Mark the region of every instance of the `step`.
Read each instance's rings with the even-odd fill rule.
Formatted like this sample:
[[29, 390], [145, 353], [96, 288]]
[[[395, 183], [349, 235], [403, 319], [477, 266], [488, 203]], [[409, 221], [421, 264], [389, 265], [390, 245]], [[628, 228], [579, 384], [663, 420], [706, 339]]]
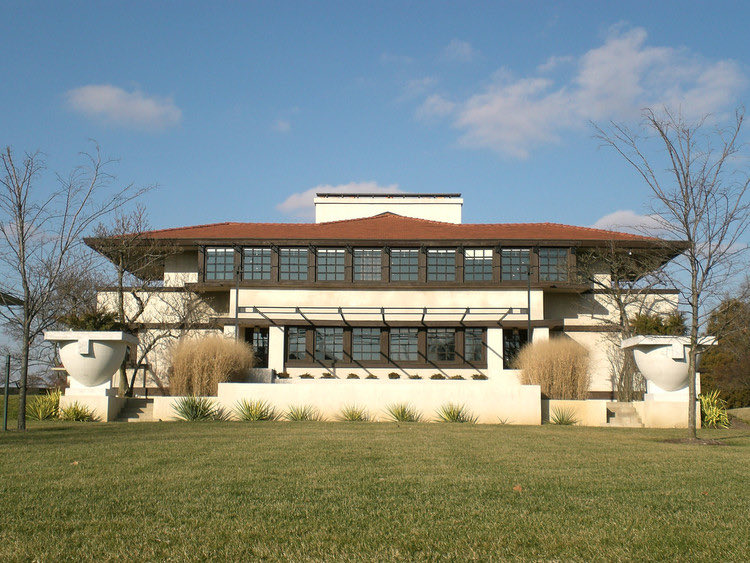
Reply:
[[628, 403], [610, 402], [606, 404], [607, 412], [607, 425], [614, 427], [643, 427], [643, 424], [634, 406]]
[[153, 420], [153, 400], [144, 398], [128, 398], [124, 406], [121, 410], [117, 418], [118, 421], [127, 422], [149, 421]]

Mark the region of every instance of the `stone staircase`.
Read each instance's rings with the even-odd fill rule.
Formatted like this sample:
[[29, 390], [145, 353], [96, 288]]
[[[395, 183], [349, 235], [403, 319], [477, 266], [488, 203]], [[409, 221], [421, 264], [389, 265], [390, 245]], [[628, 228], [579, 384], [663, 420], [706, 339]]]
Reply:
[[136, 422], [153, 421], [153, 400], [144, 398], [128, 398], [125, 405], [118, 415], [117, 422]]
[[634, 406], [630, 403], [608, 402], [606, 407], [607, 409], [607, 425], [613, 427], [643, 427], [643, 424]]

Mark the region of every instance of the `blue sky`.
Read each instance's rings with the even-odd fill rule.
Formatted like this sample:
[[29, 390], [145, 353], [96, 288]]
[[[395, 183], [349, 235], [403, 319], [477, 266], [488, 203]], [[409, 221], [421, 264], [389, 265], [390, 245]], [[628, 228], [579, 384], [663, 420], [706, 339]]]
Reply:
[[721, 118], [741, 103], [747, 103], [750, 74], [749, 4], [738, 2], [513, 2], [499, 3], [391, 2], [227, 3], [151, 2], [44, 3], [4, 1], [0, 21], [0, 143], [22, 151], [39, 149], [45, 153], [50, 171], [68, 171], [94, 138], [108, 155], [121, 159], [116, 171], [121, 183], [159, 184], [145, 199], [154, 228], [224, 221], [294, 221], [308, 214], [314, 189], [464, 193], [464, 222], [546, 221], [590, 225], [617, 211], [613, 223], [629, 221], [628, 211], [643, 213], [649, 191], [616, 155], [599, 148], [588, 122], [614, 119], [636, 124], [643, 105], [678, 104], [688, 116], [711, 112]]

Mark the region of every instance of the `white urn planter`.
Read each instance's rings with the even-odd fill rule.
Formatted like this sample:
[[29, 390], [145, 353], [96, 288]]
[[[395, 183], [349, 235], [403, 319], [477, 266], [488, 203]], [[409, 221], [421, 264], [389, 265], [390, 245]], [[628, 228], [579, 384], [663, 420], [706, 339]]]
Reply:
[[58, 343], [60, 356], [63, 365], [70, 377], [82, 387], [97, 387], [109, 382], [124, 360], [128, 346], [137, 344], [138, 338], [126, 332], [116, 331], [51, 331], [44, 334], [46, 340]]
[[[621, 344], [622, 349], [633, 349], [634, 357], [637, 367], [647, 381], [658, 388], [654, 391], [669, 392], [676, 392], [686, 388], [689, 380], [688, 366], [690, 343], [689, 337], [679, 336], [644, 335], [625, 339]], [[715, 344], [715, 337], [707, 336], [699, 338], [698, 343], [699, 351]]]

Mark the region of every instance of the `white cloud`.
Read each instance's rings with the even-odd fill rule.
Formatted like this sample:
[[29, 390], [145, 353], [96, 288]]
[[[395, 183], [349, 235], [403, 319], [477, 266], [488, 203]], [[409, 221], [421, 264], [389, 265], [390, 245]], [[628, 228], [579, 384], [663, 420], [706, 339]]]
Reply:
[[421, 96], [423, 95], [433, 88], [437, 83], [437, 78], [430, 76], [426, 76], [419, 78], [408, 80], [404, 86], [401, 99], [409, 99]]
[[314, 210], [313, 199], [318, 192], [325, 193], [376, 193], [380, 194], [399, 193], [404, 193], [396, 184], [381, 186], [377, 182], [372, 181], [368, 182], [351, 182], [347, 184], [331, 185], [319, 185], [302, 192], [295, 193], [291, 195], [284, 201], [276, 206], [277, 210], [289, 215], [300, 218], [312, 218], [314, 215]]
[[546, 62], [538, 66], [536, 70], [540, 73], [550, 72], [562, 66], [570, 63], [574, 61], [574, 57], [570, 56], [550, 56]]
[[88, 85], [70, 90], [66, 93], [67, 104], [74, 111], [92, 119], [97, 119], [103, 122], [125, 127], [144, 130], [162, 130], [179, 124], [182, 119], [182, 112], [175, 104], [171, 98], [162, 98], [148, 95], [138, 90], [128, 92], [121, 88], [115, 86], [103, 84], [104, 85]]
[[445, 61], [452, 62], [467, 63], [473, 61], [478, 56], [479, 52], [468, 42], [456, 39], [453, 39], [443, 50], [442, 56]]
[[456, 104], [453, 102], [439, 95], [435, 94], [428, 97], [417, 110], [416, 116], [421, 119], [429, 119], [435, 117], [444, 117], [450, 114], [454, 109]]
[[656, 217], [649, 215], [641, 215], [632, 210], [617, 210], [598, 219], [591, 227], [594, 228], [642, 234], [653, 233], [660, 230], [660, 222]]
[[291, 129], [291, 122], [286, 119], [279, 119], [274, 122], [273, 127], [274, 130], [280, 133], [288, 133]]
[[[495, 73], [489, 86], [457, 104], [452, 118], [454, 126], [462, 132], [460, 142], [468, 147], [489, 148], [505, 155], [520, 158], [527, 157], [534, 148], [559, 141], [563, 132], [584, 129], [591, 120], [630, 120], [638, 118], [643, 107], [659, 107], [665, 105], [679, 107], [687, 118], [719, 111], [735, 101], [747, 81], [738, 64], [731, 60], [709, 61], [684, 49], [646, 45], [647, 33], [641, 28], [626, 30], [614, 27], [602, 45], [590, 50], [574, 61], [564, 57], [552, 57], [537, 70], [542, 73], [566, 63], [567, 75], [560, 82], [541, 75], [517, 77], [505, 70]], [[418, 116], [424, 113], [429, 104], [416, 110]]]

